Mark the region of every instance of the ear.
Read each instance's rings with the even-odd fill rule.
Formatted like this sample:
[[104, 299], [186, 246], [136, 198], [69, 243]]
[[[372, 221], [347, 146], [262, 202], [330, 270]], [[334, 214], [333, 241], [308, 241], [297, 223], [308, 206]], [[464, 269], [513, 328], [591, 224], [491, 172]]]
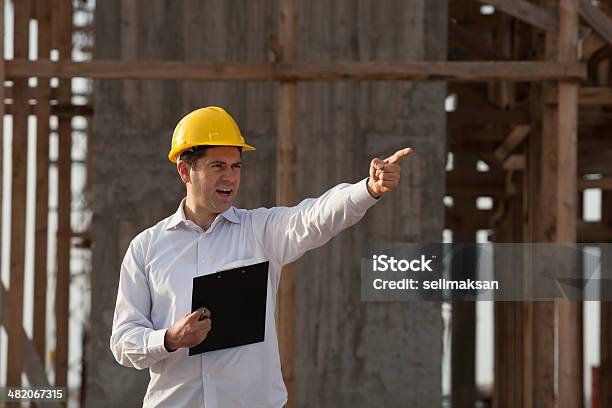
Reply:
[[181, 179], [182, 180], [184, 184], [186, 184], [190, 182], [190, 168], [184, 161], [180, 160], [177, 163], [177, 170]]

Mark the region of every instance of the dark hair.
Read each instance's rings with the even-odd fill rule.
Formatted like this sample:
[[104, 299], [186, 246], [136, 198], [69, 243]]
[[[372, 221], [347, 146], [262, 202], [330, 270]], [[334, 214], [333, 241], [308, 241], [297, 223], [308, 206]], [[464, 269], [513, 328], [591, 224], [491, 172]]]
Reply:
[[[201, 146], [196, 146], [184, 151], [180, 154], [179, 159], [183, 161], [190, 167], [195, 169], [195, 166], [198, 160], [206, 155], [206, 150], [212, 147], [218, 147], [213, 145], [199, 145]], [[236, 146], [239, 150], [241, 156], [242, 153], [242, 148]]]
[[190, 167], [195, 168], [195, 165], [200, 158], [205, 156], [207, 149], [211, 146], [196, 146], [184, 151], [180, 155], [179, 160], [183, 161]]

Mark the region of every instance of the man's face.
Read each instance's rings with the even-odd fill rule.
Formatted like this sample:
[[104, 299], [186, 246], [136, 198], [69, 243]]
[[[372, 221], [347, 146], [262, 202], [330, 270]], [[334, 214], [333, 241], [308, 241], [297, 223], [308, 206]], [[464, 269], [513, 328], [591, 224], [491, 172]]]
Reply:
[[230, 208], [237, 194], [240, 185], [241, 165], [241, 158], [239, 148], [228, 146], [206, 148], [204, 156], [198, 159], [194, 166], [189, 169], [189, 177], [190, 181], [187, 185], [187, 194], [191, 196], [198, 206], [214, 213], [221, 213]]

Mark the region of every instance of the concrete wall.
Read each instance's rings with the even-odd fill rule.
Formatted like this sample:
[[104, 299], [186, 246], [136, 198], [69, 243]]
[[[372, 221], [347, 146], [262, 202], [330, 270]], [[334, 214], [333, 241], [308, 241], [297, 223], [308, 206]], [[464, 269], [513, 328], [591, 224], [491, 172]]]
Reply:
[[[400, 147], [413, 146], [415, 154], [402, 162], [402, 180], [400, 189], [377, 204], [360, 224], [332, 240], [329, 244], [305, 256], [300, 262], [296, 276], [296, 401], [298, 407], [436, 407], [441, 405], [441, 350], [442, 328], [439, 303], [365, 303], [360, 301], [359, 254], [368, 241], [440, 241], [443, 227], [444, 164], [446, 132], [444, 107], [445, 85], [428, 82], [401, 82], [327, 83], [321, 82], [300, 84], [300, 114], [299, 141], [309, 149], [299, 149], [300, 177], [299, 191], [306, 195], [316, 195], [325, 188], [343, 180], [357, 180], [365, 176], [372, 156], [386, 157]], [[354, 60], [401, 61], [446, 59], [446, 2], [439, 0], [382, 1], [318, 0], [300, 3], [301, 32], [300, 61], [321, 62], [336, 59]]]
[[[299, 197], [312, 196], [341, 181], [355, 181], [365, 176], [372, 154], [386, 154], [396, 147], [410, 145], [417, 153], [405, 162], [401, 190], [379, 203], [361, 224], [301, 260], [296, 278], [296, 406], [440, 406], [441, 322], [438, 304], [368, 304], [360, 302], [356, 254], [368, 240], [440, 241], [443, 224], [444, 158], [445, 152], [444, 85], [432, 83], [314, 83], [299, 85]], [[276, 86], [272, 83], [211, 83], [132, 81], [97, 81], [95, 88], [95, 118], [92, 142], [94, 188], [92, 306], [87, 391], [88, 406], [139, 406], [149, 374], [118, 366], [108, 348], [120, 263], [131, 237], [174, 211], [184, 193], [174, 167], [166, 160], [172, 129], [181, 116], [197, 107], [213, 104], [225, 106], [235, 117], [249, 142], [257, 146], [256, 152], [244, 154], [245, 168], [238, 206], [251, 207], [274, 204]], [[96, 59], [165, 59], [198, 61], [265, 62], [269, 58], [268, 37], [277, 32], [277, 6], [275, 1], [107, 0], [96, 3]], [[346, 59], [400, 61], [444, 58], [446, 51], [446, 0], [333, 1], [300, 2], [300, 59], [307, 62]]]

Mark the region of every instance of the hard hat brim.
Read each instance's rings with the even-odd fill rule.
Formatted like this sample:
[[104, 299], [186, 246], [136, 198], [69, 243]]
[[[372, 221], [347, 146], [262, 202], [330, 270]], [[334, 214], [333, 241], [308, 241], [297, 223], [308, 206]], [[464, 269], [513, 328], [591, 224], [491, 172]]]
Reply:
[[199, 143], [197, 144], [188, 144], [181, 146], [180, 150], [178, 149], [173, 149], [168, 155], [168, 159], [173, 163], [177, 163], [178, 159], [183, 152], [193, 147], [200, 146], [221, 147], [225, 146], [236, 147], [240, 147], [242, 151], [256, 150], [256, 147], [246, 144], [223, 144], [221, 145], [209, 143]]

